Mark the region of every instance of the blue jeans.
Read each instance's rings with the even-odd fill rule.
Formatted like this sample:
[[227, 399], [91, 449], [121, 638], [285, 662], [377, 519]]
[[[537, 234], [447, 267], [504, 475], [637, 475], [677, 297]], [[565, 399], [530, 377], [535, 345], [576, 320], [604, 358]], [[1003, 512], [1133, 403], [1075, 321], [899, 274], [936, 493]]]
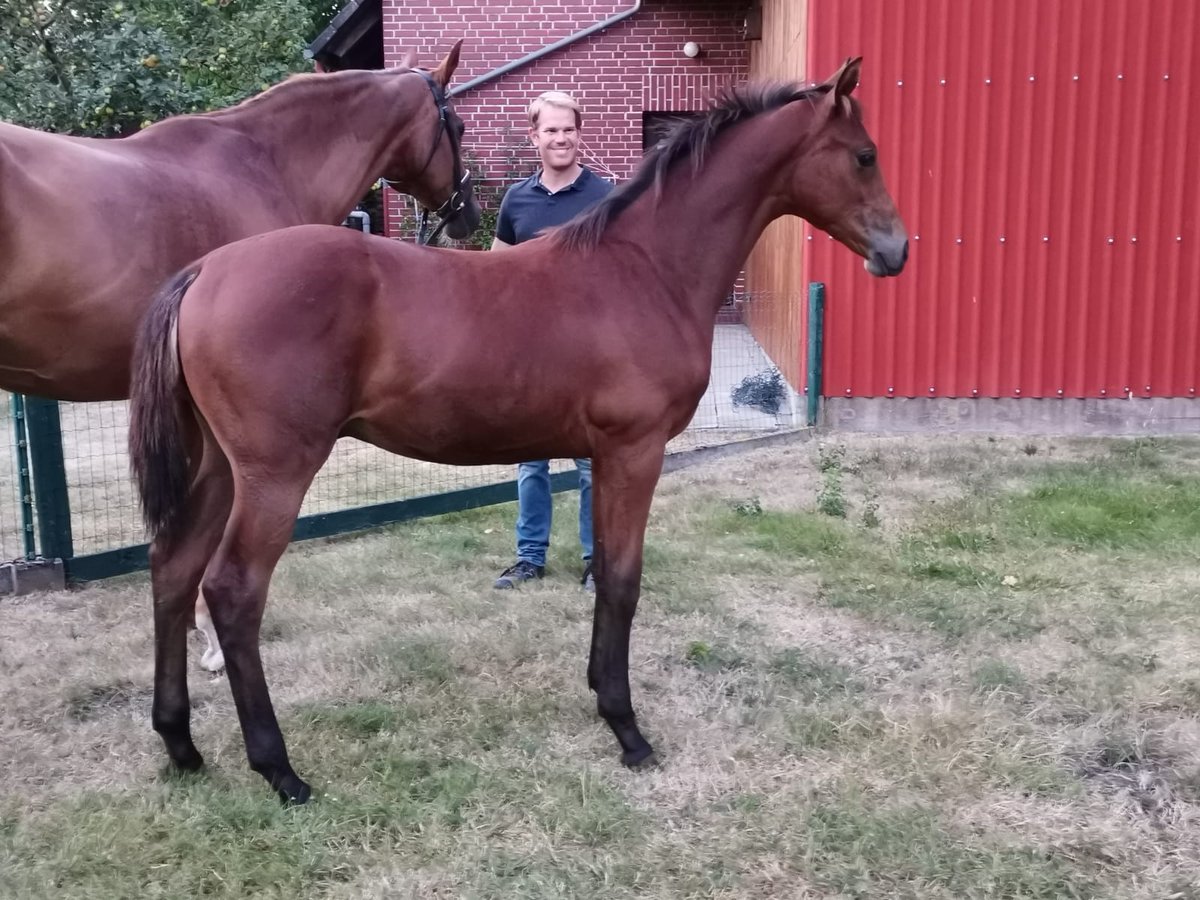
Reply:
[[[544, 566], [550, 538], [552, 519], [552, 500], [548, 460], [519, 463], [517, 480], [518, 488], [518, 515], [516, 530], [518, 558], [539, 566]], [[583, 560], [590, 560], [593, 552], [592, 475], [590, 459], [576, 459], [580, 490], [579, 535]]]

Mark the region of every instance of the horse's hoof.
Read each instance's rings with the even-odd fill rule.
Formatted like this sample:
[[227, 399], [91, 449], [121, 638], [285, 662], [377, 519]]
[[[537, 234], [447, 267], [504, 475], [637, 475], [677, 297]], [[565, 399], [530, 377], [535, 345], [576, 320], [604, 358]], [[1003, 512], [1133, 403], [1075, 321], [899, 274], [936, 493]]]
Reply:
[[172, 765], [178, 770], [184, 772], [194, 772], [203, 767], [203, 756], [193, 747], [189, 749], [182, 751], [177, 755], [173, 755], [171, 758]]
[[210, 672], [215, 673], [223, 670], [225, 666], [224, 654], [219, 651], [206, 650], [202, 656], [201, 661], [202, 668]]
[[297, 777], [291, 776], [276, 790], [284, 806], [295, 806], [302, 805], [308, 802], [312, 795], [311, 787]]
[[650, 745], [635, 751], [627, 751], [622, 754], [622, 764], [632, 770], [644, 771], [658, 767], [658, 759]]

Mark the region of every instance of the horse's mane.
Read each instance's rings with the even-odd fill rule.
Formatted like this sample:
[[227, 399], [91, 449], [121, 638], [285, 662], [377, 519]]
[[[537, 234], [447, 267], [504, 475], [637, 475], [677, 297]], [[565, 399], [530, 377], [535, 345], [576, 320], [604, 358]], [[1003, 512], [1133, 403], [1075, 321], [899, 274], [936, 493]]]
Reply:
[[255, 93], [230, 106], [224, 107], [198, 114], [208, 118], [219, 118], [240, 113], [272, 102], [284, 96], [293, 100], [295, 93], [333, 83], [333, 78], [343, 82], [362, 79], [365, 77], [376, 78], [382, 74], [403, 73], [417, 70], [399, 67], [386, 70], [368, 70], [348, 69], [335, 72], [306, 72], [294, 73], [264, 90]]
[[794, 83], [767, 82], [753, 85], [731, 86], [720, 92], [703, 115], [679, 120], [648, 154], [632, 177], [589, 210], [571, 222], [546, 233], [565, 249], [582, 249], [595, 247], [608, 226], [638, 198], [650, 188], [660, 189], [668, 171], [679, 160], [690, 157], [696, 170], [701, 166], [708, 150], [717, 135], [743, 121], [800, 99], [807, 99], [827, 93], [831, 88], [830, 84], [802, 87]]

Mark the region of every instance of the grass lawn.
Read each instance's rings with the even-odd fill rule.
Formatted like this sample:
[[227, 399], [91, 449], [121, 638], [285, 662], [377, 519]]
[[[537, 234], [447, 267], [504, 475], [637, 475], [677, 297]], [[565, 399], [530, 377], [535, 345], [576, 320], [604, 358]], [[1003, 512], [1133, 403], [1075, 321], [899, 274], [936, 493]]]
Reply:
[[648, 533], [643, 595], [633, 639], [634, 705], [663, 762], [650, 772], [628, 772], [583, 680], [591, 625], [591, 599], [579, 590], [574, 495], [560, 496], [547, 580], [519, 592], [493, 593], [490, 582], [512, 558], [513, 506], [494, 507], [291, 548], [276, 575], [264, 630], [264, 663], [294, 766], [316, 791], [308, 807], [286, 809], [247, 764], [226, 678], [199, 670], [200, 637], [192, 636], [193, 733], [208, 765], [198, 776], [172, 776], [149, 719], [152, 654], [148, 580], [141, 574], [55, 595], [0, 600], [0, 893], [15, 898], [202, 897], [373, 898], [1200, 898], [1200, 441], [843, 436], [722, 459], [663, 477]]

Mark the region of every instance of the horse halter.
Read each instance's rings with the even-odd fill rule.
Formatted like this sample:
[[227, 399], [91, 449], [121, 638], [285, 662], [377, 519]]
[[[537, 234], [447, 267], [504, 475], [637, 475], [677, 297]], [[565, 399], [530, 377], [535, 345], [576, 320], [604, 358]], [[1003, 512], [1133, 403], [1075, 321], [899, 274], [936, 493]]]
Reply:
[[429, 87], [439, 111], [439, 123], [429, 155], [421, 171], [422, 173], [429, 167], [438, 148], [444, 133], [449, 137], [454, 155], [456, 187], [451, 196], [434, 212], [441, 219], [434, 231], [426, 237], [429, 211], [426, 207], [422, 209], [417, 238], [417, 244], [426, 245], [435, 241], [445, 227], [449, 219], [461, 211], [466, 205], [471, 182], [470, 172], [461, 165], [461, 150], [454, 132], [448, 126], [449, 111], [448, 100], [445, 93], [439, 91], [437, 85], [428, 73], [419, 71]]

